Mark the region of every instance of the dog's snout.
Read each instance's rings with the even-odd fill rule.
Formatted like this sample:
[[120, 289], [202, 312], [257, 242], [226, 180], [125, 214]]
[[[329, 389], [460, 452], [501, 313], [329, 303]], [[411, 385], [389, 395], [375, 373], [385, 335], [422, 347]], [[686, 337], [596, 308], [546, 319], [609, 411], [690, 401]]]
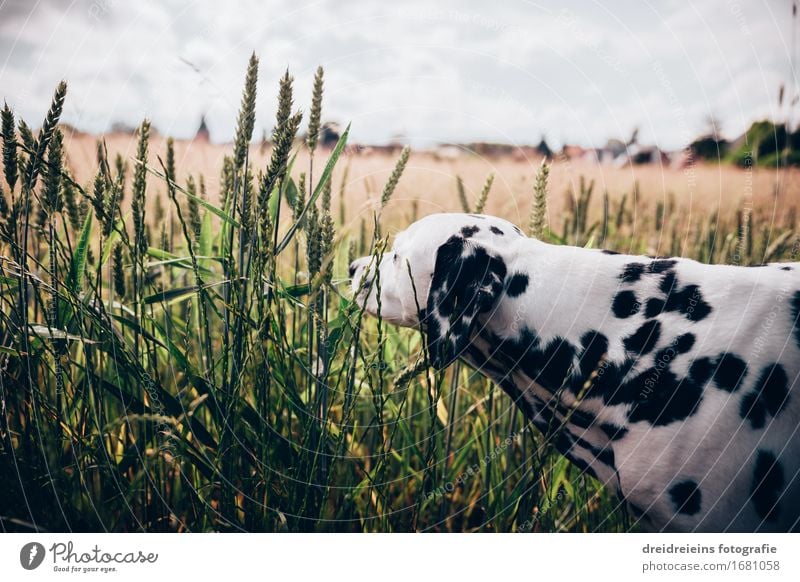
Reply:
[[349, 275], [352, 280], [358, 276], [359, 269], [365, 268], [368, 264], [370, 257], [361, 257], [352, 261], [349, 266]]
[[351, 279], [357, 277], [360, 269], [364, 269], [368, 267], [371, 257], [370, 256], [358, 258], [352, 261], [349, 266], [349, 275]]

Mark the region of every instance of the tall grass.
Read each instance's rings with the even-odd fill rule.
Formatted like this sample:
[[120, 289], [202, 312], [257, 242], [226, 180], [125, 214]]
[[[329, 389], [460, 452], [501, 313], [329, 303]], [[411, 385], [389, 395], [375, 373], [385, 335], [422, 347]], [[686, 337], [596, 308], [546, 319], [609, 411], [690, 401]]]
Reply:
[[[429, 369], [421, 334], [365, 317], [347, 293], [347, 264], [354, 254], [382, 255], [386, 247], [378, 213], [352, 232], [332, 208], [332, 176], [349, 136], [346, 130], [333, 150], [321, 150], [316, 140], [323, 103], [323, 71], [315, 75], [306, 140], [297, 139], [303, 116], [295, 110], [293, 81], [288, 72], [280, 79], [271, 156], [265, 168], [252, 167], [249, 155], [254, 128], [258, 59], [250, 59], [233, 145], [220, 170], [220, 205], [209, 204], [203, 175], [178, 184], [171, 142], [163, 153], [150, 150], [150, 122], [141, 122], [135, 158], [111, 162], [101, 141], [96, 176], [90, 185], [72, 179], [58, 126], [67, 87], [59, 84], [41, 130], [35, 135], [7, 106], [2, 110], [3, 176], [0, 182], [0, 525], [4, 531], [561, 531], [622, 531], [629, 526], [615, 499], [552, 450], [547, 437], [534, 432], [502, 392], [465, 364], [435, 374]], [[547, 166], [541, 167], [530, 228], [543, 239], [558, 243], [591, 245], [601, 238], [609, 248], [639, 253], [653, 248], [713, 262], [757, 263], [793, 255], [795, 220], [772, 228], [760, 210], [688, 224], [675, 204], [664, 204], [648, 216], [638, 194], [605, 198], [600, 218], [591, 210], [592, 184], [581, 183], [557, 235], [546, 222]], [[380, 208], [389, 203], [410, 156], [404, 149], [381, 195]], [[494, 176], [489, 176], [476, 200], [476, 209], [485, 207]], [[471, 206], [461, 179], [452, 209]], [[295, 167], [296, 152], [306, 147], [311, 154], [308, 168]], [[346, 196], [345, 183], [338, 187], [342, 206]]]

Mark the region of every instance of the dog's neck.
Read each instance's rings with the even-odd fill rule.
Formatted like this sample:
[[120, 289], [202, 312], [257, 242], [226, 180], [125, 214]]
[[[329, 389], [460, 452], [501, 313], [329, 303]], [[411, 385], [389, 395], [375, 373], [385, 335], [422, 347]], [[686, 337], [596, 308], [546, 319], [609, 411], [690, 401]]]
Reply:
[[[557, 398], [565, 405], [574, 408], [582, 406], [582, 397], [590, 396], [592, 375], [601, 372], [606, 361], [623, 359], [625, 354], [608, 347], [625, 332], [617, 319], [609, 313], [609, 299], [619, 288], [620, 258], [595, 250], [546, 244], [534, 239], [524, 239], [508, 254], [506, 294], [490, 311], [481, 315], [475, 333], [493, 347], [490, 360], [506, 362], [506, 372], [522, 372], [543, 391], [539, 394]], [[614, 415], [603, 420], [615, 421]]]
[[618, 267], [606, 263], [620, 263], [617, 258], [595, 250], [550, 245], [531, 239], [525, 239], [507, 257], [508, 277], [511, 281], [516, 273], [528, 279], [521, 293], [519, 279], [508, 297], [480, 318], [473, 341], [464, 356], [474, 366], [501, 386], [541, 432], [552, 439], [552, 443], [574, 463], [613, 488], [619, 483], [614, 468], [613, 440], [627, 431], [627, 418], [615, 408], [606, 406], [593, 395], [593, 383], [604, 374], [608, 357], [608, 338], [616, 335], [612, 321], [603, 321], [608, 312], [608, 302], [601, 290], [611, 293], [619, 284]]

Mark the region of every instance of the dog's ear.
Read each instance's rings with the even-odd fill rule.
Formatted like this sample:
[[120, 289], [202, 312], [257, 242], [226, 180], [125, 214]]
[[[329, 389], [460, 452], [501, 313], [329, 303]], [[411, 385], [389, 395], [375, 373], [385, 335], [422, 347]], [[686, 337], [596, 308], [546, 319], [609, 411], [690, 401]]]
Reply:
[[502, 292], [507, 267], [501, 259], [491, 255], [482, 247], [457, 236], [453, 236], [438, 248], [425, 316], [427, 343], [432, 364], [439, 369], [444, 368], [461, 355], [468, 346], [476, 317], [490, 309]]

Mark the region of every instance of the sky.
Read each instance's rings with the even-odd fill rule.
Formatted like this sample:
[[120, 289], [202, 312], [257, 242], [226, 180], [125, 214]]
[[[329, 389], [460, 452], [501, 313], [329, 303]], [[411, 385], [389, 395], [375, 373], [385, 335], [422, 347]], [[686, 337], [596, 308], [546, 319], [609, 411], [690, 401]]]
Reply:
[[792, 120], [789, 104], [778, 105], [779, 87], [784, 83], [788, 97], [797, 95], [797, 79], [792, 67], [793, 37], [792, 0], [663, 0], [534, 2], [523, 0], [466, 1], [278, 0], [211, 2], [168, 0], [0, 0], [0, 96], [34, 127], [39, 126], [58, 80], [67, 79], [70, 89], [63, 120], [83, 130], [101, 134], [117, 121], [134, 127], [147, 116], [161, 132], [180, 138], [192, 137], [204, 113], [214, 142], [232, 139], [248, 57], [254, 50], [260, 59], [256, 128], [259, 133], [272, 127], [279, 78], [287, 68], [295, 79], [295, 105], [308, 109], [314, 71], [319, 64], [325, 68], [323, 119], [352, 124], [351, 140], [362, 143], [384, 143], [398, 136], [417, 146], [478, 141], [536, 145], [543, 135], [553, 148], [568, 143], [598, 148], [609, 138], [626, 138], [639, 127], [639, 142], [676, 150], [707, 129], [709, 115], [717, 119], [724, 137], [735, 138], [756, 119]]

